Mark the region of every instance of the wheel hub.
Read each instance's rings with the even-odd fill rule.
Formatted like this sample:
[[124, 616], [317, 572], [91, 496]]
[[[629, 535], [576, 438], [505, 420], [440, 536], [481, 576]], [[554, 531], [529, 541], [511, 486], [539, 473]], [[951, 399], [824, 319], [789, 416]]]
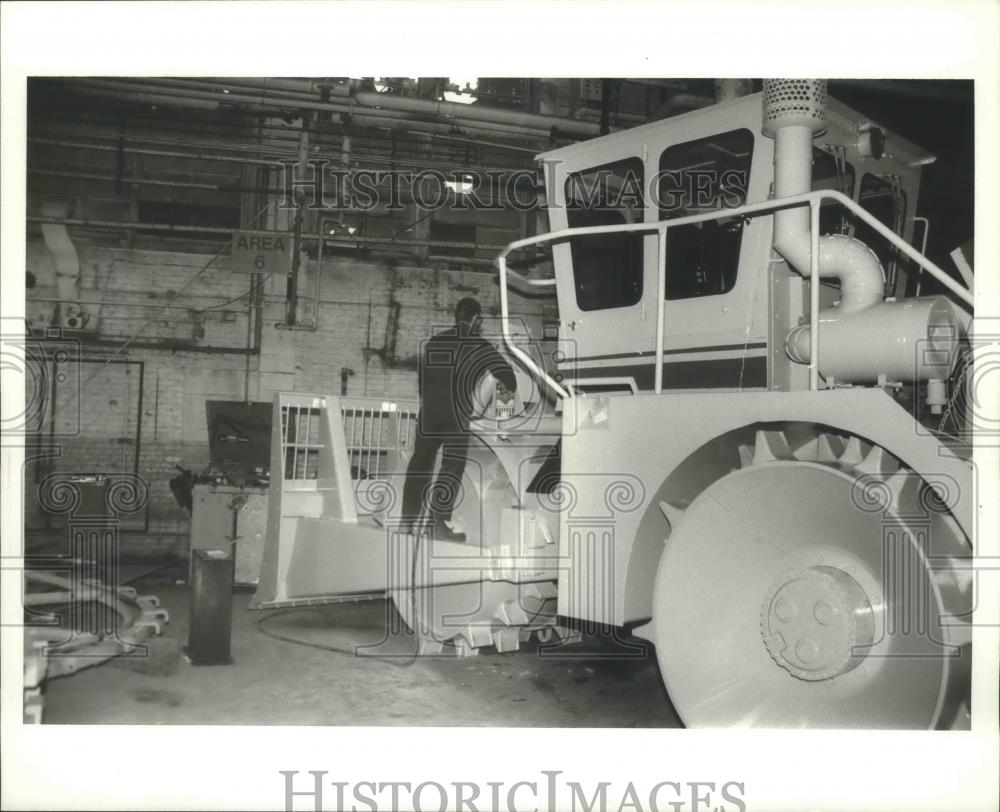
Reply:
[[777, 664], [799, 679], [813, 681], [829, 679], [852, 670], [864, 659], [853, 654], [857, 647], [865, 648], [871, 645], [874, 635], [874, 623], [872, 605], [862, 587], [847, 573], [835, 567], [814, 566], [791, 572], [777, 581], [765, 596], [761, 609], [761, 633], [768, 651]]

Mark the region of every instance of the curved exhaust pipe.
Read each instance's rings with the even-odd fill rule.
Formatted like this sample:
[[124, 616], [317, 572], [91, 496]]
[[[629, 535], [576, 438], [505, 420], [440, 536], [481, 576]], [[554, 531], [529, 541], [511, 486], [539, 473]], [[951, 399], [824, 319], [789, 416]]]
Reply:
[[[839, 280], [841, 300], [820, 312], [818, 325], [805, 324], [792, 329], [786, 337], [786, 354], [795, 363], [810, 364], [811, 330], [820, 330], [819, 371], [830, 385], [836, 382], [875, 384], [882, 380], [914, 382], [946, 380], [954, 363], [957, 332], [954, 312], [943, 298], [884, 302], [885, 276], [881, 263], [872, 250], [860, 240], [844, 235], [828, 235], [819, 237], [819, 277]], [[825, 129], [826, 83], [821, 80], [770, 80], [764, 80], [762, 133], [775, 139], [774, 162], [776, 199], [811, 191], [813, 139]], [[773, 247], [802, 277], [810, 277], [810, 210], [805, 206], [775, 212]]]
[[[815, 136], [825, 130], [826, 84], [824, 80], [795, 80], [772, 79], [763, 81], [762, 133], [774, 138], [775, 197], [781, 198], [811, 191], [813, 141]], [[819, 277], [838, 279], [842, 298], [836, 307], [842, 312], [855, 312], [883, 301], [885, 277], [881, 264], [876, 255], [862, 242], [846, 235], [820, 236]], [[810, 261], [810, 220], [808, 207], [802, 206], [775, 212], [773, 247], [798, 273], [808, 278]]]

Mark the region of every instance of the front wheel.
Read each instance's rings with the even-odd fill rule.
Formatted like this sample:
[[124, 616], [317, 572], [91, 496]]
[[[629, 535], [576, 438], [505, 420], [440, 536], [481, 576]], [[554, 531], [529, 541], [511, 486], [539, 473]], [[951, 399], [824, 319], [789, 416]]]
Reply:
[[745, 726], [796, 728], [929, 728], [953, 726], [969, 696], [969, 590], [960, 561], [970, 550], [955, 519], [926, 483], [879, 447], [822, 432], [793, 452], [781, 431], [760, 431], [755, 446], [741, 449], [742, 467], [711, 484], [682, 511], [675, 511], [656, 579], [651, 633], [666, 688], [682, 720], [690, 727]]

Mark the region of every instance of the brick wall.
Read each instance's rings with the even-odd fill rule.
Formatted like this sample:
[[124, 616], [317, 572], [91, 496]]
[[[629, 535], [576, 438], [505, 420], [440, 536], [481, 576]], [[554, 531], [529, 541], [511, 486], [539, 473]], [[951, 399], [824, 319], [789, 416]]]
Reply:
[[[227, 256], [209, 263], [209, 254], [120, 249], [77, 243], [81, 271], [80, 298], [91, 315], [89, 338], [81, 346], [82, 363], [61, 386], [71, 393], [76, 373], [83, 387], [78, 405], [57, 396], [56, 439], [62, 453], [51, 466], [62, 472], [131, 470], [138, 453], [139, 473], [149, 486], [148, 532], [138, 532], [143, 523], [133, 519], [123, 525], [134, 530], [123, 537], [123, 555], [130, 557], [186, 555], [189, 520], [170, 493], [168, 482], [177, 465], [199, 472], [209, 460], [205, 400], [268, 400], [276, 389], [340, 394], [342, 369], [352, 370], [347, 380], [348, 394], [411, 398], [417, 393], [416, 357], [421, 343], [435, 327], [452, 323], [454, 305], [463, 296], [476, 296], [487, 315], [500, 310], [495, 274], [396, 266], [329, 257], [324, 261], [319, 307], [312, 299], [317, 270], [315, 261], [305, 262], [300, 288], [300, 321], [317, 324], [316, 330], [286, 330], [275, 326], [284, 316], [285, 279], [267, 281], [260, 355], [234, 353], [247, 345], [246, 298], [250, 277], [229, 272]], [[57, 296], [54, 265], [44, 243], [27, 244], [28, 269], [38, 280], [28, 295], [27, 314], [30, 325], [41, 331], [51, 320]], [[548, 317], [555, 309], [551, 299], [524, 299], [511, 291], [512, 313]], [[29, 526], [40, 527], [45, 521], [32, 494], [32, 483], [49, 468], [43, 466], [25, 471]], [[121, 342], [134, 337], [133, 343], [105, 366]], [[168, 342], [178, 349], [157, 349], [147, 345]]]

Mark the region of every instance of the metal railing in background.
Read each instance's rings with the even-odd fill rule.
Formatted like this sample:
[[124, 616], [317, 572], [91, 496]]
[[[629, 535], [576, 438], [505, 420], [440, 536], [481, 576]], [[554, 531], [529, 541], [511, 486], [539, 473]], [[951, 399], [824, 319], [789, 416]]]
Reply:
[[[383, 479], [400, 472], [402, 464], [409, 458], [415, 441], [418, 410], [416, 402], [387, 401], [375, 398], [339, 398], [344, 432], [344, 441], [352, 480]], [[333, 454], [321, 437], [322, 414], [327, 398], [315, 396], [302, 396], [283, 402], [281, 409], [282, 458], [284, 462], [283, 480], [316, 480], [319, 476], [319, 457], [324, 451]]]
[[[573, 388], [567, 389], [544, 371], [525, 353], [514, 345], [508, 329], [509, 312], [507, 283], [508, 275], [529, 286], [554, 286], [556, 279], [531, 280], [507, 269], [506, 258], [511, 252], [529, 246], [569, 239], [578, 236], [626, 232], [655, 233], [658, 241], [657, 322], [654, 393], [662, 393], [662, 375], [665, 314], [666, 246], [667, 230], [678, 226], [763, 213], [805, 205], [810, 206], [810, 325], [819, 324], [819, 212], [823, 200], [830, 200], [841, 204], [934, 278], [971, 309], [975, 305], [972, 293], [843, 193], [830, 190], [819, 190], [798, 195], [657, 222], [569, 228], [525, 238], [509, 243], [497, 257], [501, 307], [501, 327], [504, 341], [514, 356], [561, 398], [574, 398]], [[810, 390], [818, 391], [819, 347], [819, 330], [810, 330]]]
[[418, 409], [416, 402], [387, 401], [374, 398], [341, 398], [341, 409], [352, 480], [383, 479], [401, 472], [401, 466], [410, 456], [415, 438]]

